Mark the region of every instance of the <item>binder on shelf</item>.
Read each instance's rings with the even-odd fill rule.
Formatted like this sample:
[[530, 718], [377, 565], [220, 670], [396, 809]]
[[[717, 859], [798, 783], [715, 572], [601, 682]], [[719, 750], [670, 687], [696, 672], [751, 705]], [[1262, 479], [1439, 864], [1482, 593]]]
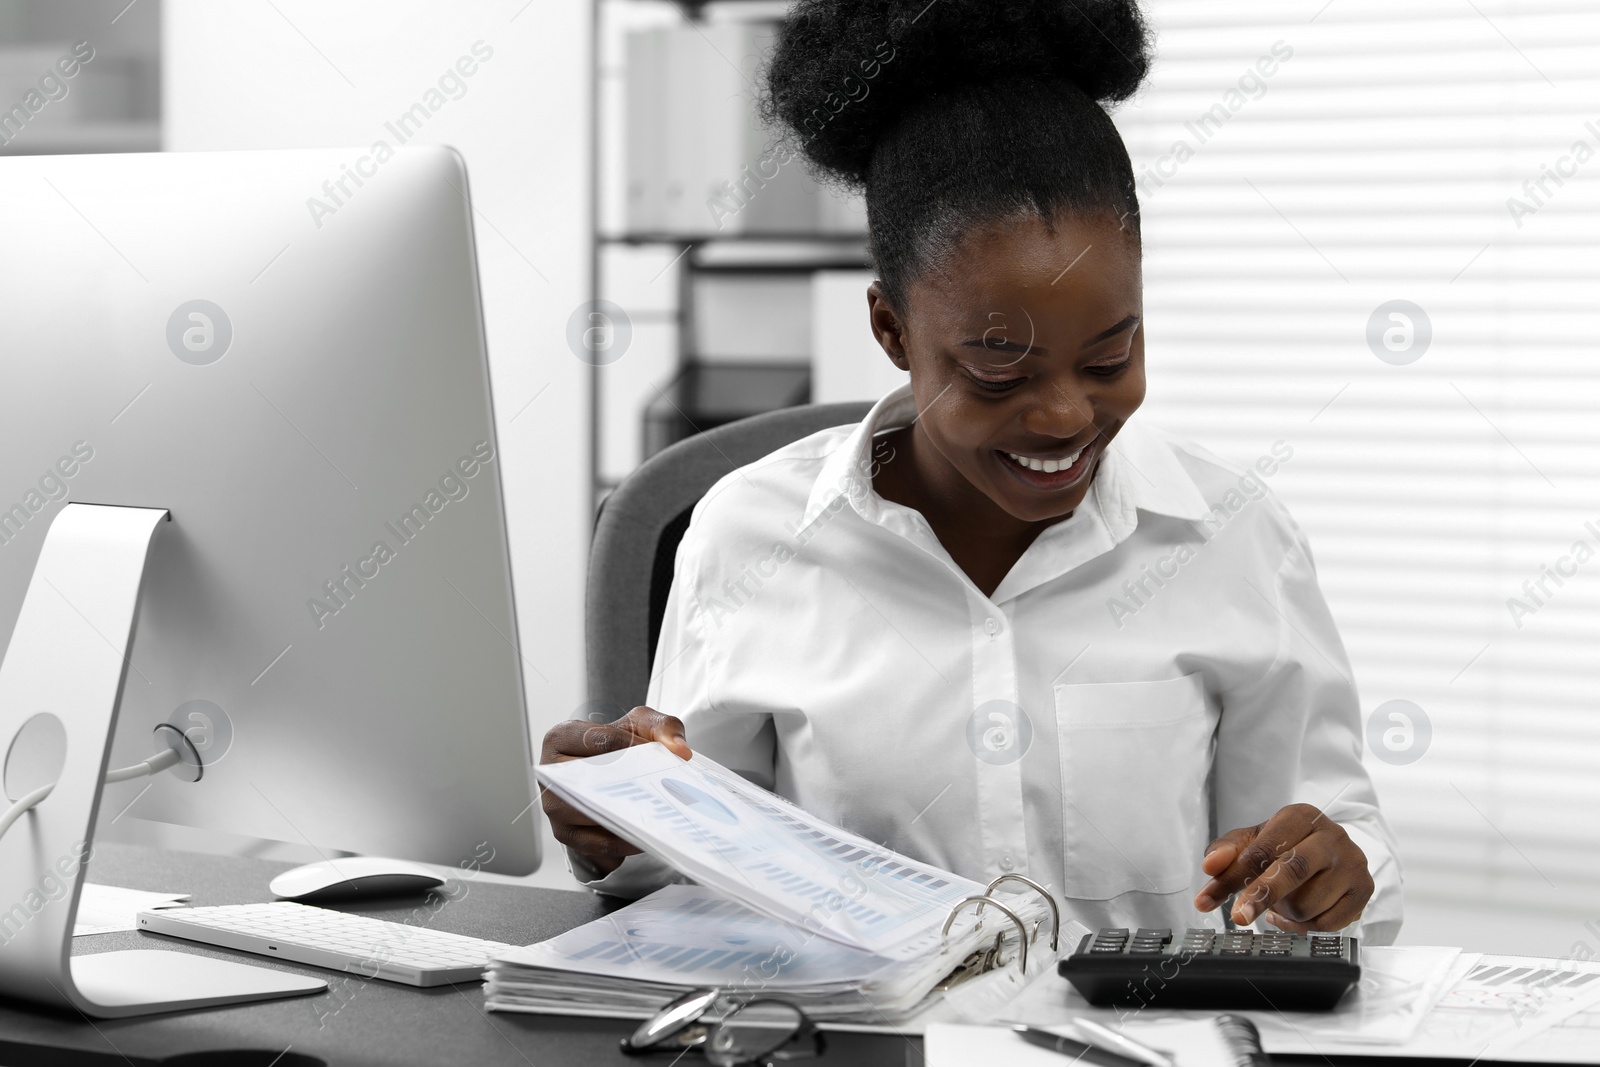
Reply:
[[756, 105], [761, 66], [775, 44], [779, 23], [772, 20], [734, 20], [704, 24], [656, 27], [630, 32], [627, 48], [626, 126], [628, 186], [626, 228], [629, 233], [715, 238], [768, 234], [845, 234], [865, 232], [865, 209], [859, 198], [846, 197], [820, 185], [807, 171], [793, 137], [780, 144], [780, 134], [761, 124]]
[[668, 27], [651, 31], [661, 36], [661, 110], [657, 118], [660, 125], [663, 197], [659, 229], [669, 233], [696, 232], [706, 229], [697, 203], [701, 169], [706, 165], [701, 155], [712, 147], [701, 140], [708, 120], [700, 76], [701, 54], [710, 52], [712, 45], [694, 35], [685, 27]]
[[688, 991], [705, 988], [794, 1000], [817, 1022], [849, 1026], [918, 1024], [930, 1018], [985, 1017], [1013, 998], [1027, 982], [1052, 968], [1063, 943], [1059, 909], [1048, 888], [1019, 875], [1002, 876], [985, 885], [900, 854], [826, 823], [698, 754], [685, 762], [655, 743], [601, 756], [539, 767], [542, 784], [598, 823], [645, 851], [623, 876], [672, 882], [625, 908], [540, 944], [509, 951], [491, 962], [486, 991], [490, 1010], [645, 1017]]
[[666, 68], [663, 55], [665, 37], [659, 33], [643, 32], [627, 34], [625, 49], [627, 75], [623, 100], [626, 117], [625, 186], [625, 215], [630, 230], [654, 231], [664, 229], [666, 192], [664, 186], [665, 162], [663, 93], [661, 87]]

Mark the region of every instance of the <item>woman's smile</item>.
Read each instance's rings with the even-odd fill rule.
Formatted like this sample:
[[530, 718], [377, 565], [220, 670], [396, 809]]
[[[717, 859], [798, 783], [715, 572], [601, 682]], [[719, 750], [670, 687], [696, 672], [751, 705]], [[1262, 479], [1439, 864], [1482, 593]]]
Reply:
[[993, 449], [992, 454], [1012, 478], [1030, 490], [1042, 492], [1056, 492], [1077, 486], [1092, 471], [1096, 459], [1103, 450], [1102, 438], [1097, 434], [1091, 441], [1073, 450], [1063, 451], [1019, 453]]

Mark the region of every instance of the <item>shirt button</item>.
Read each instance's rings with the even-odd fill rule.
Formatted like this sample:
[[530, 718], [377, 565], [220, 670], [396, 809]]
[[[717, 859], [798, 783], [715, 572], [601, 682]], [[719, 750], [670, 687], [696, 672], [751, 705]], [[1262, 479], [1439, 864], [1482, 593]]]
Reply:
[[999, 623], [993, 617], [986, 619], [985, 626], [986, 632], [992, 636], [998, 633], [1000, 628]]
[[1001, 859], [1000, 866], [1003, 871], [1009, 872], [1015, 869], [1015, 864], [1010, 855], [1006, 855]]

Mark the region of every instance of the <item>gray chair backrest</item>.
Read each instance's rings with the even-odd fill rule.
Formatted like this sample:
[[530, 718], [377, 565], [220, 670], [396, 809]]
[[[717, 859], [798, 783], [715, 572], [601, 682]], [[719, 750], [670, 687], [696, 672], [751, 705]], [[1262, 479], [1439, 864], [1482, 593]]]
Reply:
[[867, 402], [795, 407], [758, 415], [716, 428], [670, 446], [646, 461], [604, 500], [597, 518], [589, 561], [586, 614], [588, 718], [605, 722], [644, 702], [673, 573], [676, 552], [696, 504], [719, 478], [821, 429], [860, 422], [872, 406]]

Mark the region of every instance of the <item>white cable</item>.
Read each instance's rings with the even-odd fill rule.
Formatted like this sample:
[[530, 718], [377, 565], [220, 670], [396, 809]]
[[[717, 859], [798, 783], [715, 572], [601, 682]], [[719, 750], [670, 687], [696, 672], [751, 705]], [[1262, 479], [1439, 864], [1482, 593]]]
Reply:
[[141, 763], [108, 772], [104, 780], [106, 784], [113, 784], [155, 774], [177, 764], [181, 758], [177, 749], [167, 749]]
[[[175, 749], [167, 749], [141, 763], [108, 772], [105, 778], [106, 784], [113, 784], [159, 773], [177, 764], [180, 760], [180, 753]], [[34, 790], [17, 801], [0, 817], [0, 838], [4, 835], [14, 822], [50, 795], [54, 788], [54, 782]]]
[[5, 833], [16, 820], [48, 796], [54, 788], [54, 782], [49, 785], [43, 786], [26, 795], [12, 805], [0, 818], [0, 837], [3, 837]]

